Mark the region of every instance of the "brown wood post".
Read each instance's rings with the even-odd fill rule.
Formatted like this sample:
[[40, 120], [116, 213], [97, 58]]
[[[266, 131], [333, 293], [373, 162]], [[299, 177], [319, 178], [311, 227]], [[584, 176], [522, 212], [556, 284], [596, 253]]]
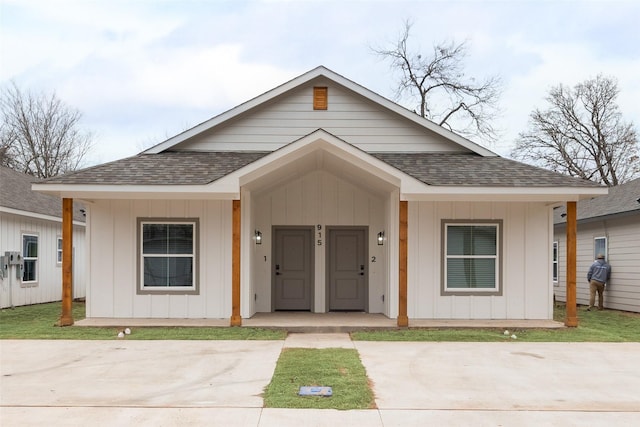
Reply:
[[62, 312], [57, 324], [59, 326], [70, 326], [74, 324], [74, 320], [72, 314], [72, 305], [73, 293], [72, 286], [73, 264], [73, 199], [69, 198], [63, 198], [62, 203]]
[[233, 200], [232, 209], [232, 313], [230, 321], [230, 326], [242, 326], [242, 319], [240, 313], [240, 260], [241, 252], [240, 248], [241, 220], [241, 205], [240, 200]]
[[567, 214], [566, 231], [567, 249], [566, 272], [566, 313], [565, 326], [570, 327], [578, 327], [576, 297], [576, 272], [577, 256], [576, 258], [577, 246], [576, 238], [577, 230], [577, 224], [576, 201], [571, 201], [567, 203]]
[[399, 311], [397, 321], [397, 327], [408, 327], [407, 304], [407, 285], [408, 245], [408, 201], [400, 201], [399, 204]]

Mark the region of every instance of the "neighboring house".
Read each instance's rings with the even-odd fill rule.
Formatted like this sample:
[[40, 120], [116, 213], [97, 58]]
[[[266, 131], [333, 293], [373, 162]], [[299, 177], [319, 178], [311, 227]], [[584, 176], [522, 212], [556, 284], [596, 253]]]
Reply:
[[[62, 300], [62, 231], [62, 203], [60, 198], [31, 191], [31, 183], [38, 180], [32, 176], [20, 173], [5, 167], [0, 167], [0, 260], [4, 261], [1, 266], [0, 291], [0, 304], [2, 308]], [[74, 298], [85, 297], [85, 262], [84, 251], [85, 219], [80, 209], [84, 209], [81, 204], [76, 203], [74, 219]], [[8, 252], [13, 254], [16, 261], [20, 258], [20, 264], [13, 264], [3, 256]]]
[[509, 160], [449, 131], [321, 66], [135, 156], [34, 184], [35, 190], [87, 202], [88, 244], [87, 316], [113, 318], [229, 318], [233, 326], [261, 311], [298, 310], [315, 312], [358, 311], [384, 314], [405, 326], [409, 319], [552, 319], [553, 313], [552, 253], [553, 225], [552, 206], [607, 193], [605, 187]]
[[[611, 188], [608, 195], [578, 202], [577, 207], [577, 303], [587, 305], [589, 298], [589, 285], [586, 278], [589, 267], [599, 253], [603, 253], [612, 266], [612, 275], [604, 293], [604, 305], [608, 308], [629, 311], [640, 312], [640, 178]], [[556, 298], [565, 302], [566, 292], [566, 271], [563, 267], [566, 254], [566, 224], [564, 208], [556, 208], [554, 214], [554, 247], [558, 264], [557, 273], [554, 278]]]

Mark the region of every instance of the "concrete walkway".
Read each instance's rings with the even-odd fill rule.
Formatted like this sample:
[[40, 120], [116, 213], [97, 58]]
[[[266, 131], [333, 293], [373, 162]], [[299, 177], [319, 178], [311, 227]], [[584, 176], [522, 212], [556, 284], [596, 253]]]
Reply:
[[[352, 342], [347, 334], [290, 334], [285, 341], [92, 341], [0, 340], [0, 424], [27, 426], [127, 426], [295, 426], [413, 426], [436, 425], [536, 426], [543, 425], [584, 426], [635, 425], [640, 414], [640, 343], [456, 343]], [[355, 411], [305, 410], [262, 408], [261, 392], [270, 380], [282, 347], [344, 347], [357, 349], [374, 388], [378, 409]]]

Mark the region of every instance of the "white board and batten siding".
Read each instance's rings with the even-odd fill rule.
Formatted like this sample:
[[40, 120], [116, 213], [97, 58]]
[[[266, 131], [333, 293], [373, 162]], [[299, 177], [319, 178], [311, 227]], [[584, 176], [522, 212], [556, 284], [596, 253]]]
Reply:
[[[58, 301], [62, 300], [62, 264], [57, 262], [57, 240], [62, 237], [62, 226], [61, 221], [48, 220], [32, 216], [1, 212], [0, 217], [0, 255], [4, 255], [5, 251], [16, 251], [22, 254], [23, 233], [38, 236], [37, 282], [22, 284], [22, 280], [16, 277], [16, 267], [11, 267], [9, 271], [9, 277], [0, 278], [0, 297], [1, 307], [20, 306]], [[85, 226], [74, 225], [73, 232], [74, 265], [73, 272], [73, 298], [85, 298], [85, 251], [84, 240]]]
[[204, 151], [273, 151], [321, 128], [334, 135], [367, 152], [464, 152], [466, 149], [408, 120], [400, 118], [395, 114], [333, 83], [327, 82], [316, 82], [315, 86], [328, 86], [328, 110], [313, 110], [313, 85], [306, 86], [286, 94], [275, 103], [269, 103], [251, 111], [251, 115], [241, 116], [230, 122], [216, 127], [175, 148]]
[[[415, 319], [552, 319], [552, 274], [549, 248], [552, 243], [552, 220], [549, 206], [543, 203], [513, 203], [493, 202], [479, 203], [457, 202], [409, 202], [408, 277], [408, 317]], [[442, 249], [441, 222], [443, 220], [503, 220], [503, 247], [501, 271], [503, 291], [502, 295], [473, 295], [469, 296], [441, 295], [441, 278], [444, 274], [441, 270]]]
[[[231, 201], [173, 200], [103, 200], [90, 204], [88, 217], [91, 233], [89, 237], [91, 258], [89, 267], [92, 280], [88, 288], [87, 317], [140, 318], [228, 318], [231, 314], [231, 230], [232, 212]], [[199, 295], [169, 294], [137, 295], [137, 218], [199, 218], [198, 238], [200, 251], [198, 255]]]
[[377, 245], [377, 233], [385, 229], [386, 217], [384, 199], [326, 171], [316, 170], [266, 193], [252, 196], [252, 213], [253, 229], [261, 230], [263, 237], [263, 245], [252, 245], [251, 257], [253, 267], [251, 301], [255, 301], [248, 314], [271, 311], [271, 272], [272, 226], [313, 226], [315, 235], [314, 282], [314, 312], [326, 312], [326, 227], [337, 226], [368, 226], [369, 313], [386, 313], [383, 295], [388, 292], [387, 268], [386, 264], [388, 245]]
[[[577, 303], [586, 306], [589, 302], [589, 287], [586, 277], [590, 266], [594, 261], [594, 238], [607, 237], [607, 261], [612, 265], [612, 272], [611, 279], [604, 293], [604, 304], [605, 308], [636, 312], [640, 312], [640, 214], [630, 216], [610, 217], [601, 221], [578, 223], [577, 242]], [[555, 226], [555, 239], [559, 245], [559, 268], [558, 281], [554, 289], [558, 301], [566, 301], [566, 228], [564, 224]]]

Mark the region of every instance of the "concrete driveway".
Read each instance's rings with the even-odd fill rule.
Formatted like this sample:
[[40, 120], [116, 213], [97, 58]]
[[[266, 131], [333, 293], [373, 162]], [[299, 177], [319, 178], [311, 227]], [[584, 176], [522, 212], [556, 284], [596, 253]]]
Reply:
[[384, 355], [380, 351], [380, 346], [371, 342], [357, 342], [357, 347], [368, 374], [374, 381], [378, 407], [388, 409], [473, 410], [518, 411], [558, 411], [611, 412], [640, 411], [640, 359], [640, 343], [599, 344], [589, 343], [399, 343], [384, 348]]
[[[128, 425], [170, 426], [193, 425], [248, 426], [375, 426], [468, 425], [562, 425], [589, 426], [634, 425], [640, 416], [640, 343], [401, 343], [351, 342], [346, 334], [293, 334], [285, 341], [0, 341], [0, 425], [97, 426]], [[302, 347], [351, 347], [357, 349], [374, 387], [378, 409], [355, 411], [264, 409], [260, 395], [270, 379], [283, 346]]]
[[112, 341], [38, 341], [0, 341], [2, 361], [0, 395], [0, 403], [4, 406], [81, 406], [104, 407], [262, 407], [261, 393], [270, 380], [283, 345], [282, 341]]

